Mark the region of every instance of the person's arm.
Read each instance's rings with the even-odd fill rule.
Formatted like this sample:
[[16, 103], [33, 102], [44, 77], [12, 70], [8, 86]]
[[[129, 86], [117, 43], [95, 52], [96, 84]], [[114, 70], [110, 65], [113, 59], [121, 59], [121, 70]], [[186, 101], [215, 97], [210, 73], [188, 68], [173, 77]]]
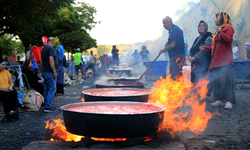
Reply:
[[166, 48], [168, 44], [168, 40], [165, 45]]
[[54, 76], [53, 77], [53, 78], [57, 78], [57, 74], [55, 66], [54, 57], [55, 56], [49, 56], [49, 62], [50, 66], [53, 71]]
[[[195, 58], [193, 60], [197, 59], [207, 54], [207, 52], [205, 51], [200, 51], [193, 56]], [[211, 46], [212, 39], [213, 38], [209, 37], [205, 40], [204, 45], [204, 46], [209, 47], [207, 46]]]
[[8, 91], [13, 91], [13, 84], [14, 86], [11, 75], [8, 79], [8, 82], [10, 86], [9, 85]]
[[176, 43], [174, 40], [173, 42], [170, 42], [172, 43], [165, 48], [159, 51], [161, 52], [158, 53], [163, 53], [170, 50], [174, 48]]
[[188, 43], [185, 43], [185, 47], [188, 47]]
[[177, 35], [178, 32], [178, 29], [172, 29], [171, 33], [170, 31], [171, 35], [168, 36], [171, 37], [171, 41], [170, 39], [171, 43], [169, 44], [169, 40], [167, 43], [168, 44], [170, 45], [168, 45], [168, 46], [161, 50], [160, 50], [159, 54], [160, 52], [160, 54], [168, 51], [174, 48], [175, 48], [176, 42], [179, 37], [177, 37], [178, 33]]
[[233, 31], [232, 27], [228, 26], [224, 28], [224, 30], [218, 27], [219, 28], [218, 31], [220, 34], [220, 36], [223, 42], [224, 41], [226, 43], [231, 45], [232, 41], [233, 43], [233, 39], [234, 29]]

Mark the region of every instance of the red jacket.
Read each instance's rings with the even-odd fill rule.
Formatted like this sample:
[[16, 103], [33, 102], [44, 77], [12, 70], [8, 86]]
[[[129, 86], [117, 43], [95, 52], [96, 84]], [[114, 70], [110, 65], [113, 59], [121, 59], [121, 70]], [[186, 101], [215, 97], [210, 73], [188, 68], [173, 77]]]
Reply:
[[[212, 59], [211, 69], [212, 68], [219, 67], [231, 64], [234, 65], [233, 55], [232, 48], [231, 43], [232, 45], [233, 39], [234, 29], [230, 26], [225, 26], [222, 30], [222, 35], [218, 34], [219, 37], [218, 38], [217, 44], [214, 56]], [[208, 47], [205, 47], [205, 51], [210, 52], [211, 52], [211, 56], [213, 56], [214, 49], [214, 45], [212, 45]], [[217, 37], [214, 38], [217, 39]]]

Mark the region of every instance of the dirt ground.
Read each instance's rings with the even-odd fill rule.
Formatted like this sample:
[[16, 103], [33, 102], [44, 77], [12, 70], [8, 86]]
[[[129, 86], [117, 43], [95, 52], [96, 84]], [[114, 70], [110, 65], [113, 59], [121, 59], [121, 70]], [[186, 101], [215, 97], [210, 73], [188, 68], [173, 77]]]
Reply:
[[[35, 149], [250, 149], [250, 123], [249, 119], [250, 115], [250, 86], [246, 85], [240, 90], [236, 90], [237, 103], [232, 110], [226, 110], [221, 107], [212, 107], [211, 104], [213, 102], [211, 97], [207, 101], [207, 111], [214, 112], [217, 110], [222, 116], [216, 116], [209, 120], [207, 127], [203, 133], [198, 136], [193, 136], [188, 133], [182, 133], [180, 137], [175, 139], [170, 139], [169, 137], [163, 136], [156, 138], [151, 141], [141, 144], [133, 146], [126, 146], [116, 143], [108, 143], [102, 142], [96, 143], [86, 148], [78, 144], [72, 144], [65, 142], [56, 142], [44, 141], [44, 131], [46, 123], [45, 122], [54, 118], [59, 118], [63, 119], [61, 111], [59, 107], [66, 104], [80, 102], [82, 89], [83, 86], [90, 88], [94, 88], [94, 84], [95, 78], [88, 78], [85, 82], [80, 85], [69, 86], [65, 87], [65, 94], [56, 96], [53, 101], [53, 105], [59, 109], [56, 113], [44, 113], [42, 108], [37, 112], [33, 112], [19, 109], [19, 115], [20, 119], [18, 121], [4, 122], [0, 122], [0, 149], [3, 150]], [[146, 88], [152, 87], [152, 82], [147, 82]], [[2, 108], [0, 108], [0, 112], [3, 112]]]

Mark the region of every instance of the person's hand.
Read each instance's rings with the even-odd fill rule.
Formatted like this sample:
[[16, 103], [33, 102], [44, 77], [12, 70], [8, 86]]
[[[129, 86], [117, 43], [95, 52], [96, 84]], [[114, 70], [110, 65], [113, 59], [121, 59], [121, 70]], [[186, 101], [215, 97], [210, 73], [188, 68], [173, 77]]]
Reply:
[[38, 80], [38, 84], [39, 83], [43, 84], [43, 81], [42, 80]]
[[13, 87], [6, 88], [8, 89], [8, 92], [13, 91]]
[[164, 49], [161, 49], [159, 53], [159, 54], [164, 53]]
[[223, 33], [222, 32], [222, 29], [219, 25], [216, 29], [219, 34]]
[[201, 50], [205, 50], [205, 46], [201, 44], [201, 46], [199, 46], [200, 51]]
[[53, 77], [54, 79], [57, 78], [57, 72], [54, 72]]
[[189, 56], [188, 58], [191, 63], [195, 60], [195, 57], [193, 57]]

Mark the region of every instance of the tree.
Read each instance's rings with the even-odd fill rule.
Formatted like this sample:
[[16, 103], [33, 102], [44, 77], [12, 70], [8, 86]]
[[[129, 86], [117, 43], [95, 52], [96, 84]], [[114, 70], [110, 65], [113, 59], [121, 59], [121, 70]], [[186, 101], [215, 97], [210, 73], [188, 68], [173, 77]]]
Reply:
[[96, 13], [96, 9], [88, 4], [86, 3], [77, 3], [80, 5], [73, 7], [74, 6], [70, 6], [62, 7], [57, 13], [57, 18], [53, 20], [53, 24], [55, 28], [54, 32], [54, 36], [58, 36], [61, 43], [68, 51], [74, 52], [73, 49], [80, 48], [82, 49], [80, 50], [85, 50], [92, 47], [96, 47], [96, 40], [91, 38], [87, 31], [92, 29], [97, 23], [101, 23], [94, 20], [94, 13]]
[[9, 34], [6, 34], [0, 37], [0, 46], [2, 49], [2, 53], [10, 56], [18, 54], [18, 55], [22, 53], [24, 51], [24, 47], [21, 41], [18, 41], [14, 40], [14, 36]]
[[82, 30], [75, 31], [68, 34], [66, 39], [63, 45], [66, 50], [67, 48], [68, 52], [75, 53], [77, 48], [80, 48], [82, 52], [83, 51], [84, 51], [88, 49], [93, 47], [97, 47], [97, 45], [96, 40], [91, 37], [90, 36], [86, 31], [81, 29]]
[[[50, 20], [54, 18], [58, 9], [63, 6], [69, 5], [73, 3], [73, 0], [36, 0], [30, 1], [32, 0], [2, 0], [0, 7], [0, 37], [5, 34], [9, 34], [18, 35], [25, 47], [25, 51], [29, 50], [29, 45], [36, 40], [40, 39], [46, 33], [51, 33]], [[0, 46], [0, 56], [2, 51]]]

